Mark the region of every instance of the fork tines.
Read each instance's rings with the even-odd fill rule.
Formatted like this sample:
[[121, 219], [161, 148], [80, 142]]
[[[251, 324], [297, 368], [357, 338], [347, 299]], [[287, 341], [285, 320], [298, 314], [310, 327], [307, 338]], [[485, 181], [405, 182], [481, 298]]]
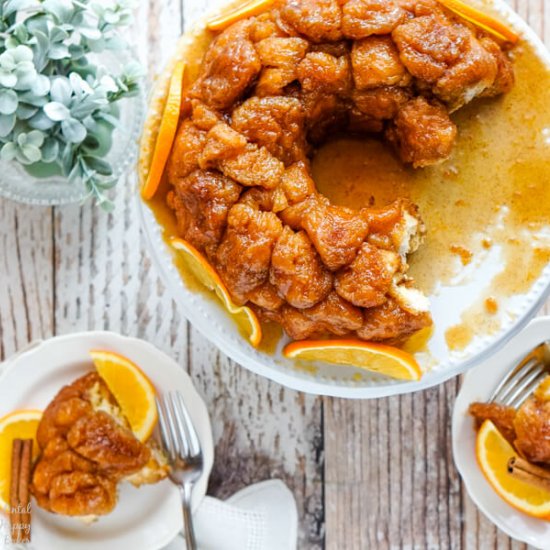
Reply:
[[513, 369], [506, 376], [497, 387], [491, 397], [490, 402], [496, 402], [511, 407], [518, 408], [533, 392], [540, 383], [550, 372], [550, 350], [548, 344], [545, 342], [534, 349]]
[[181, 394], [175, 390], [164, 394], [161, 398], [157, 398], [157, 407], [159, 414], [159, 425], [162, 444], [169, 456], [169, 461], [174, 461], [181, 460], [187, 462], [191, 459], [197, 458], [201, 455], [201, 451], [199, 439]]

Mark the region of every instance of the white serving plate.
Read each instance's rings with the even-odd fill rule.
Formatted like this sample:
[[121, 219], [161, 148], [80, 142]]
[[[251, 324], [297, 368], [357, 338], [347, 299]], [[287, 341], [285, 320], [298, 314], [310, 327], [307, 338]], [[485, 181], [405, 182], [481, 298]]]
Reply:
[[[90, 349], [106, 349], [122, 354], [137, 364], [152, 381], [158, 392], [178, 390], [183, 396], [202, 445], [205, 468], [195, 487], [192, 506], [196, 510], [205, 494], [214, 456], [211, 426], [206, 407], [185, 371], [172, 359], [149, 343], [108, 332], [84, 332], [53, 338], [38, 343], [0, 365], [0, 418], [17, 409], [44, 409], [62, 387], [94, 369], [88, 353]], [[183, 527], [183, 523], [179, 490], [168, 479], [153, 485], [145, 485], [138, 489], [128, 484], [121, 484], [118, 503], [114, 511], [88, 526], [76, 519], [52, 514], [34, 505], [32, 511], [32, 541], [28, 549], [45, 550], [90, 550], [105, 549], [157, 550], [169, 544]], [[7, 518], [0, 512], [0, 537], [6, 534]]]
[[534, 320], [512, 340], [486, 361], [482, 362], [467, 373], [455, 403], [452, 421], [452, 436], [453, 452], [455, 463], [470, 496], [479, 509], [496, 525], [508, 535], [527, 544], [546, 550], [550, 549], [550, 522], [530, 517], [520, 512], [505, 502], [494, 490], [485, 478], [477, 463], [475, 452], [475, 442], [476, 436], [472, 417], [467, 413], [470, 403], [478, 401], [487, 401], [498, 384], [509, 371], [528, 353], [539, 344], [550, 339], [550, 317], [542, 317]]
[[[136, 193], [142, 226], [154, 261], [175, 300], [180, 304], [183, 313], [195, 327], [224, 353], [251, 371], [294, 389], [315, 394], [349, 398], [374, 398], [417, 391], [439, 384], [458, 374], [463, 372], [489, 357], [521, 330], [544, 302], [550, 291], [550, 264], [527, 293], [516, 296], [500, 312], [502, 316], [501, 328], [491, 334], [476, 337], [464, 350], [454, 351], [449, 348], [445, 339], [445, 330], [460, 319], [460, 315], [480, 300], [485, 286], [502, 266], [497, 255], [490, 255], [479, 265], [473, 266], [466, 282], [441, 288], [430, 299], [435, 330], [429, 342], [429, 353], [420, 353], [415, 356], [426, 372], [419, 382], [402, 382], [357, 368], [315, 362], [312, 369], [297, 368], [294, 362], [284, 357], [280, 351], [289, 340], [282, 339], [273, 354], [263, 353], [253, 348], [239, 333], [236, 327], [218, 302], [188, 288], [173, 264], [173, 253], [162, 237], [162, 232], [152, 212]], [[550, 66], [550, 55], [540, 40], [524, 21], [502, 0], [480, 0], [478, 5], [492, 8], [532, 46], [542, 60]], [[223, 0], [216, 5], [224, 5]]]

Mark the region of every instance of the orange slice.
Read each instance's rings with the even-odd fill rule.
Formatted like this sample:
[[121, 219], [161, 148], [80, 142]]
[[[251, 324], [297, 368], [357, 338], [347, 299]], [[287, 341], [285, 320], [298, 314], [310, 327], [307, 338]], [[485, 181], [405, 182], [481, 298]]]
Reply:
[[140, 368], [127, 358], [114, 352], [101, 350], [91, 350], [90, 354], [97, 372], [105, 382], [117, 401], [129, 423], [136, 437], [143, 442], [149, 438], [157, 422], [158, 417], [155, 399], [156, 392], [154, 386]]
[[507, 466], [509, 459], [517, 456], [517, 453], [490, 420], [485, 420], [478, 432], [476, 442], [476, 455], [478, 463], [484, 475], [495, 491], [509, 504], [515, 508], [531, 516], [539, 518], [548, 518], [550, 514], [550, 492], [536, 487], [514, 477], [508, 473]]
[[209, 30], [216, 31], [222, 31], [234, 23], [242, 19], [258, 15], [268, 9], [274, 2], [274, 0], [251, 0], [241, 5], [226, 11], [208, 21], [206, 25]]
[[398, 348], [381, 344], [365, 342], [361, 340], [321, 340], [311, 341], [298, 341], [288, 344], [283, 350], [283, 354], [289, 358], [333, 363], [354, 366], [389, 376], [397, 379], [408, 380], [419, 380], [422, 375], [422, 370], [412, 355]]
[[187, 241], [179, 238], [172, 238], [171, 243], [172, 247], [179, 253], [185, 265], [200, 283], [210, 290], [215, 292], [225, 308], [230, 314], [244, 334], [246, 334], [251, 344], [255, 347], [259, 346], [262, 336], [262, 332], [260, 323], [255, 313], [248, 306], [240, 306], [234, 303], [227, 289], [219, 276], [203, 255]]
[[154, 195], [160, 183], [173, 143], [176, 133], [179, 120], [183, 91], [182, 92], [185, 64], [183, 61], [179, 61], [176, 65], [170, 80], [168, 95], [164, 108], [148, 174], [146, 181], [141, 190], [142, 197], [147, 200], [151, 199]]
[[39, 448], [36, 439], [36, 434], [38, 426], [42, 416], [42, 412], [37, 410], [20, 410], [9, 414], [0, 419], [0, 509], [6, 512], [10, 511], [9, 498], [11, 471], [11, 462], [12, 444], [14, 439], [33, 439], [33, 460], [39, 455]]
[[439, 0], [445, 7], [459, 16], [499, 39], [514, 44], [519, 40], [519, 35], [503, 23], [489, 15], [459, 0]]

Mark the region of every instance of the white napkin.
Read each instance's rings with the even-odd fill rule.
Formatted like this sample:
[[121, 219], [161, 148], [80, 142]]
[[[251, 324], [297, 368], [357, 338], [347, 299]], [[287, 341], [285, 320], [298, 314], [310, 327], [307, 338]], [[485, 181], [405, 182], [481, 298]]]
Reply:
[[[208, 496], [205, 497], [194, 516], [195, 531], [199, 550], [295, 550], [297, 543], [297, 512], [295, 499], [284, 483], [279, 480], [269, 480], [252, 485], [238, 492], [224, 502]], [[184, 537], [180, 535], [163, 550], [180, 550], [185, 549]]]

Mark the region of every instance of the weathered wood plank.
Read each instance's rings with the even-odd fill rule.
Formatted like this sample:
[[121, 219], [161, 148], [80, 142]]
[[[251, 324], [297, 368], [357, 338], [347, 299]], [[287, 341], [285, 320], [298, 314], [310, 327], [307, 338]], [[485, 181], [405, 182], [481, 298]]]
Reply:
[[0, 361], [33, 340], [50, 336], [53, 330], [53, 317], [52, 312], [53, 296], [54, 262], [52, 226], [52, 208], [36, 208], [16, 204], [7, 200], [0, 199]]
[[444, 385], [418, 394], [371, 401], [349, 401], [337, 399], [325, 399], [325, 424], [326, 458], [325, 477], [327, 549], [360, 550], [367, 548], [458, 548], [460, 544], [461, 497], [459, 480], [453, 467], [450, 434], [448, 428], [453, 399], [458, 385], [455, 379]]

